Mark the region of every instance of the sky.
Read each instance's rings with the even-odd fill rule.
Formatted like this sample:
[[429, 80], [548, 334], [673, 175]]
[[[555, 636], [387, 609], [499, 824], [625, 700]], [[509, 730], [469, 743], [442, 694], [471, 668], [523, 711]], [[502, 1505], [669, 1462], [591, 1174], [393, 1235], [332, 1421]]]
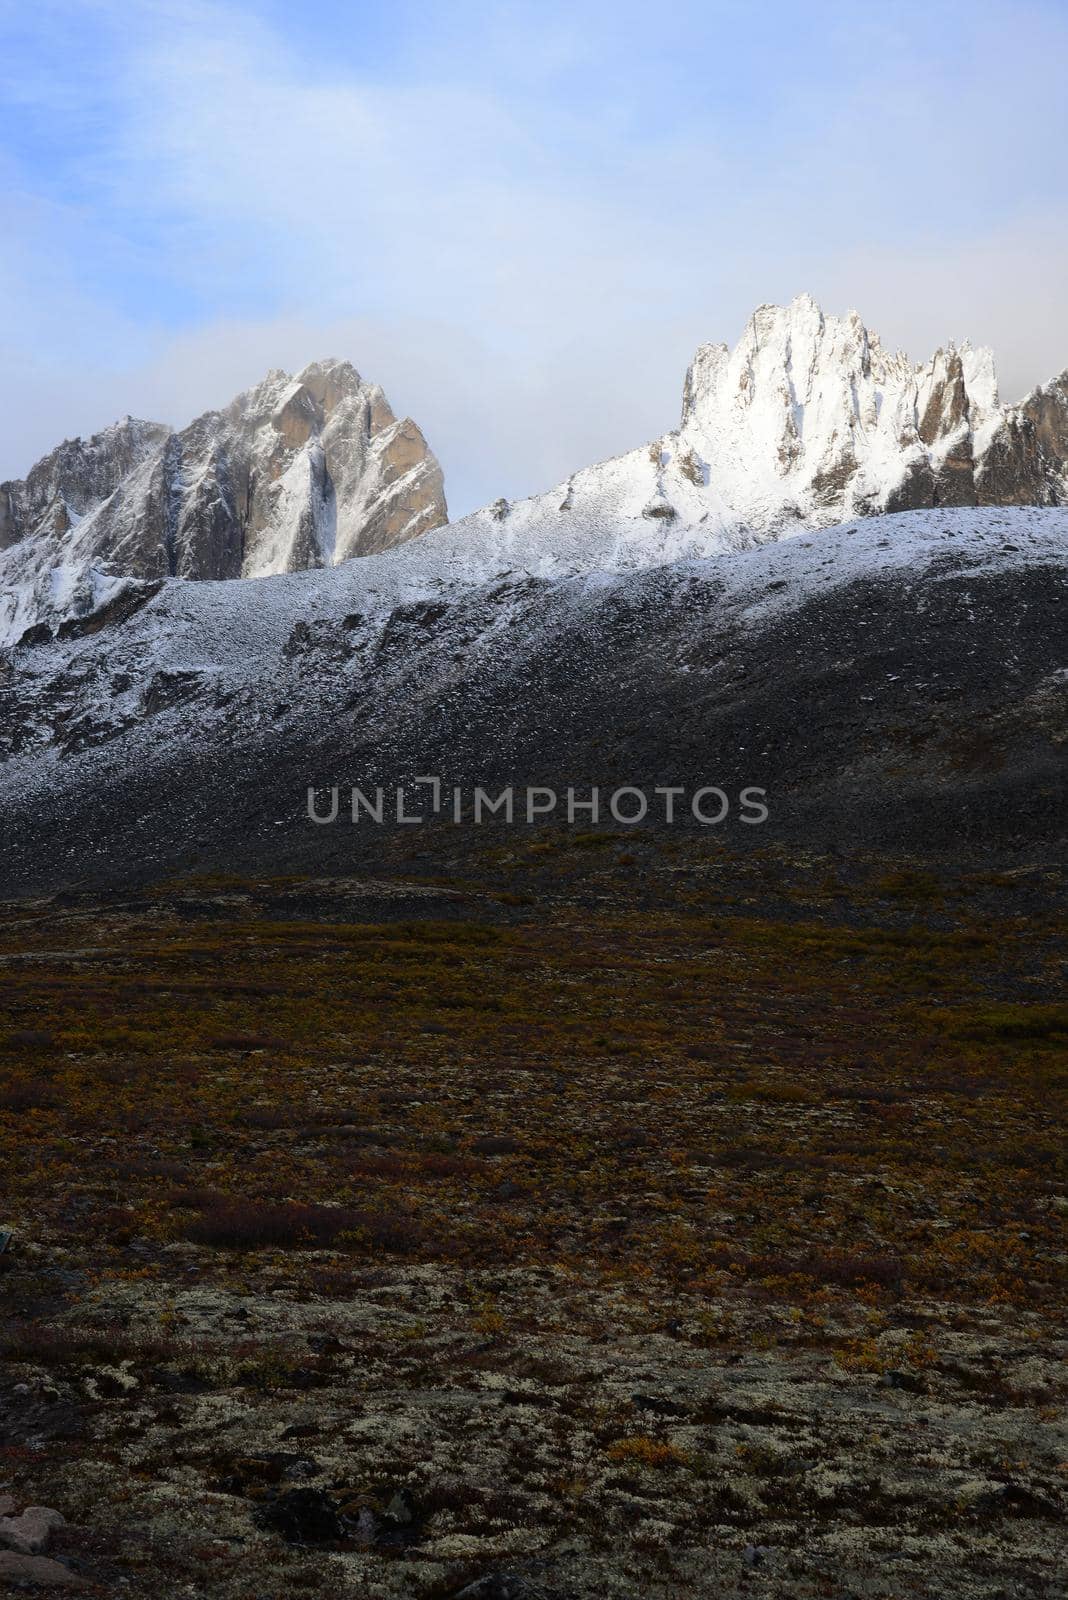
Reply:
[[64, 437], [89, 433], [126, 412], [181, 425], [280, 366], [292, 371], [327, 354], [347, 358], [420, 424], [443, 464], [451, 513], [548, 488], [579, 466], [640, 444], [677, 424], [684, 369], [699, 342], [736, 339], [754, 306], [811, 291], [829, 313], [856, 308], [886, 342], [922, 360], [949, 338], [993, 345], [1007, 400], [1068, 366], [1068, 102], [1068, 3], [898, 1], [867, 16], [854, 0], [667, 3], [443, 0], [210, 3], [199, 0], [0, 0], [0, 479], [19, 475]]

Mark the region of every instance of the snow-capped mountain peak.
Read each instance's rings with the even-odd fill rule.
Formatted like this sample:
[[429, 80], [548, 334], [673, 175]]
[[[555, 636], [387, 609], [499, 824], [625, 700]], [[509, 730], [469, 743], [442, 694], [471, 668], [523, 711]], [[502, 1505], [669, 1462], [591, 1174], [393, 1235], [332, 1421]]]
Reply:
[[733, 352], [724, 345], [702, 346], [697, 353], [685, 381], [680, 446], [703, 461], [735, 507], [753, 512], [758, 527], [779, 515], [811, 518], [826, 510], [837, 516], [892, 508], [911, 477], [948, 459], [957, 445], [997, 409], [997, 387], [991, 351], [947, 346], [923, 366], [914, 366], [902, 352], [888, 352], [853, 310], [844, 317], [825, 316], [811, 295], [801, 295], [786, 307], [765, 305], [754, 312]]
[[802, 294], [786, 306], [762, 305], [753, 313], [734, 349], [716, 342], [699, 346], [685, 377], [680, 426], [647, 446], [580, 471], [549, 492], [512, 505], [499, 501], [433, 537], [461, 559], [460, 541], [472, 568], [523, 567], [540, 573], [640, 566], [705, 555], [864, 515], [925, 507], [1006, 504], [1056, 505], [1068, 501], [1068, 372], [1012, 408], [1000, 405], [993, 357], [988, 349], [948, 344], [923, 364], [886, 348], [854, 310], [841, 317], [825, 315], [811, 295]]
[[349, 362], [330, 359], [313, 363], [295, 375], [276, 369], [222, 410], [206, 413], [180, 431], [127, 418], [87, 440], [67, 441], [36, 465], [24, 481], [0, 485], [0, 637], [17, 637], [26, 628], [59, 616], [58, 606], [93, 602], [109, 579], [258, 577], [325, 565], [404, 542], [447, 520], [441, 469], [413, 420], [395, 417], [380, 386], [365, 381]]

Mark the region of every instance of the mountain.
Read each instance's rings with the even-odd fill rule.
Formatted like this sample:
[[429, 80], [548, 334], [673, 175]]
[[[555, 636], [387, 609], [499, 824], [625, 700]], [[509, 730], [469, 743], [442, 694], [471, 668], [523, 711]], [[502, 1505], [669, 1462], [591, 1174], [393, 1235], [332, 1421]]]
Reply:
[[315, 363], [294, 378], [277, 371], [222, 412], [208, 413], [180, 433], [129, 418], [89, 440], [68, 442], [36, 466], [24, 482], [0, 486], [0, 644], [32, 630], [41, 638], [119, 604], [130, 579], [251, 577], [329, 565], [391, 548], [438, 529], [417, 562], [459, 581], [481, 581], [502, 570], [549, 576], [647, 566], [737, 549], [863, 515], [939, 506], [1058, 505], [1068, 502], [1068, 371], [1014, 406], [1001, 405], [990, 352], [949, 346], [921, 365], [887, 350], [856, 314], [828, 316], [805, 294], [787, 306], [762, 306], [752, 315], [736, 347], [702, 345], [686, 373], [680, 426], [641, 448], [581, 470], [548, 492], [511, 504], [504, 498], [448, 526], [440, 468], [412, 420], [396, 421], [381, 391], [344, 362]]
[[[771, 814], [768, 829], [707, 828], [708, 841], [759, 842], [1009, 855], [1015, 847], [1056, 851], [1065, 820], [1064, 749], [1068, 720], [1063, 618], [1068, 597], [1068, 509], [941, 508], [867, 518], [742, 551], [635, 571], [554, 579], [515, 574], [480, 583], [450, 582], [424, 560], [433, 539], [331, 569], [238, 583], [146, 586], [137, 609], [105, 626], [9, 653], [0, 688], [0, 777], [4, 880], [13, 890], [128, 881], [181, 870], [348, 871], [381, 853], [386, 832], [369, 824], [317, 827], [305, 817], [307, 786], [394, 786], [430, 773], [452, 786], [553, 784], [557, 789], [667, 784], [765, 787]], [[440, 823], [453, 853], [477, 850], [486, 830]]]
[[36, 465], [24, 481], [0, 484], [0, 637], [17, 637], [24, 629], [91, 612], [117, 592], [120, 578], [147, 580], [168, 577], [218, 579], [266, 575], [323, 566], [400, 544], [447, 520], [441, 470], [415, 422], [395, 418], [380, 387], [366, 382], [347, 362], [327, 361], [308, 366], [295, 377], [277, 370], [222, 411], [202, 415], [180, 432], [129, 417], [85, 441], [67, 441]]
[[[278, 375], [180, 434], [129, 419], [90, 442], [64, 445], [3, 501], [11, 646], [0, 651], [0, 792], [7, 881], [39, 886], [244, 862], [259, 870], [346, 864], [377, 847], [372, 830], [318, 829], [303, 814], [308, 785], [395, 785], [428, 772], [457, 784], [745, 784], [768, 788], [777, 837], [925, 850], [1047, 848], [1063, 828], [1063, 750], [1068, 731], [1063, 643], [1068, 576], [1068, 374], [1004, 408], [986, 352], [945, 349], [923, 367], [886, 352], [855, 316], [829, 319], [807, 298], [759, 309], [735, 350], [704, 346], [687, 373], [680, 427], [647, 447], [583, 470], [553, 491], [421, 532], [444, 511], [439, 471], [413, 424], [394, 422], [380, 394], [339, 363]], [[241, 574], [238, 582], [178, 581]]]
[[950, 346], [920, 365], [887, 350], [854, 312], [843, 318], [825, 316], [811, 296], [801, 295], [788, 306], [762, 306], [753, 314], [733, 351], [723, 344], [702, 345], [686, 373], [680, 426], [644, 447], [582, 470], [548, 492], [511, 505], [502, 499], [454, 525], [481, 571], [498, 562], [545, 573], [606, 567], [616, 570], [714, 553], [865, 515], [926, 507], [1068, 503], [1068, 371], [1015, 406], [1001, 406], [991, 352]]

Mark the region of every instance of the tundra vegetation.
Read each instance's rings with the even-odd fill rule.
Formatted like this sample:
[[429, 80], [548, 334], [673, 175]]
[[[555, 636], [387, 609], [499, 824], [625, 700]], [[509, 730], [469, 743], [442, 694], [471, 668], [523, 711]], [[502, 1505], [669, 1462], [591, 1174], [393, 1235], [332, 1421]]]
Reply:
[[0, 1225], [14, 1235], [0, 1259], [0, 1498], [62, 1511], [47, 1553], [92, 1594], [413, 1598], [787, 1596], [1054, 1595], [1066, 1448], [1059, 1425], [1058, 1314], [1064, 1303], [1062, 1119], [1068, 1008], [1056, 1002], [1062, 875], [1049, 868], [997, 870], [857, 856], [800, 856], [763, 844], [739, 855], [697, 839], [551, 830], [490, 835], [459, 865], [447, 839], [385, 840], [381, 874], [368, 879], [189, 878], [123, 894], [74, 893], [0, 908]]

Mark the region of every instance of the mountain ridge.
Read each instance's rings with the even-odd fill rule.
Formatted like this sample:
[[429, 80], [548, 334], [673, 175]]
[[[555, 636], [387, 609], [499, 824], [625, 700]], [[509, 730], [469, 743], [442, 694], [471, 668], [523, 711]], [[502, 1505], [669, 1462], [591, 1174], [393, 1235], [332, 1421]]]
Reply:
[[333, 360], [311, 363], [295, 376], [276, 369], [224, 408], [204, 413], [181, 430], [128, 417], [85, 440], [66, 441], [34, 466], [24, 480], [0, 484], [0, 633], [17, 636], [21, 627], [90, 610], [115, 587], [106, 579], [231, 579], [321, 566], [403, 542], [448, 519], [441, 469], [414, 420], [395, 417], [380, 386], [366, 382], [349, 362]]
[[[503, 498], [449, 523], [441, 470], [414, 421], [395, 418], [381, 389], [336, 358], [312, 364], [295, 376], [276, 369], [222, 410], [206, 413], [179, 433], [128, 418], [86, 441], [66, 441], [19, 484], [0, 486], [0, 641], [30, 643], [86, 621], [114, 604], [133, 579], [260, 577], [390, 552], [403, 582], [481, 582], [505, 571], [548, 577], [603, 570], [613, 572], [711, 556], [868, 515], [936, 507], [1068, 504], [1068, 370], [1007, 407], [1000, 402], [991, 352], [948, 344], [923, 364], [886, 348], [855, 312], [828, 317], [806, 293], [785, 306], [758, 306], [735, 346], [700, 345], [685, 375], [680, 424], [647, 445], [580, 469], [551, 489], [514, 503]], [[72, 476], [84, 504], [65, 488]]]

